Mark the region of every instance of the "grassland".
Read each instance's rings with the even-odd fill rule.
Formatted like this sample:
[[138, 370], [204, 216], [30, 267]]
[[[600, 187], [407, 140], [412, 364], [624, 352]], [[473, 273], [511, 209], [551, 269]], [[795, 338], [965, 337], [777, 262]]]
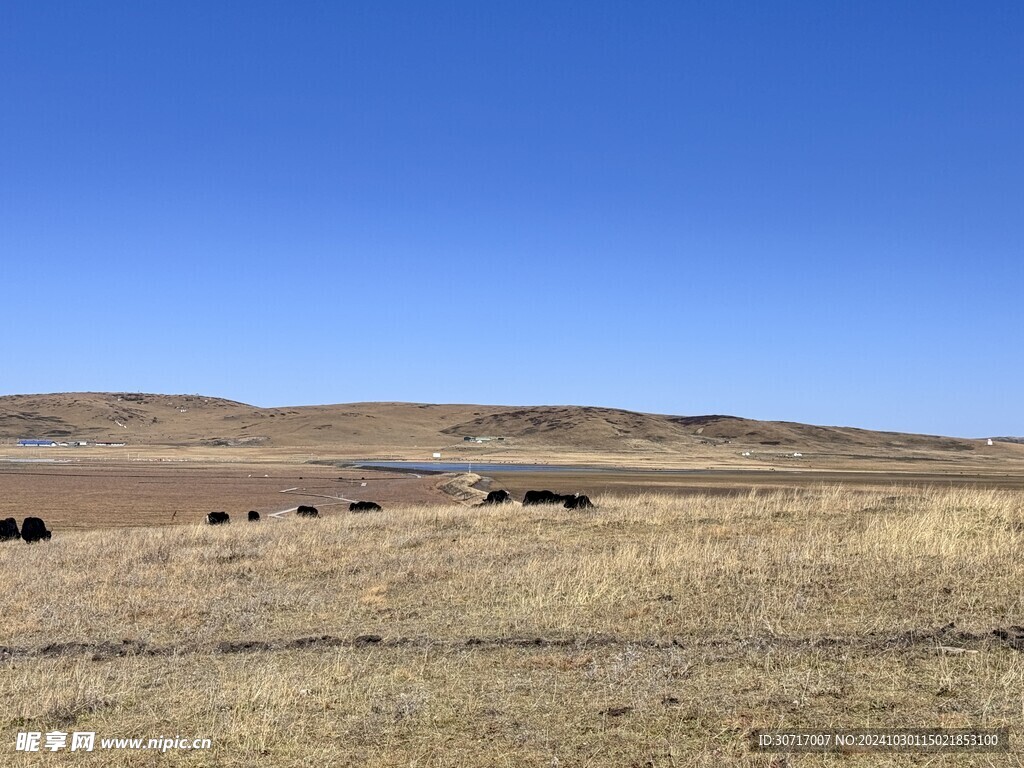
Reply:
[[[397, 506], [377, 514], [243, 524], [61, 533], [46, 545], [0, 544], [0, 583], [5, 584], [0, 642], [0, 765], [408, 766], [1020, 765], [1022, 755], [883, 755], [786, 758], [750, 752], [747, 735], [757, 727], [1009, 726], [1019, 736], [1024, 720], [1024, 653], [1013, 626], [1024, 623], [1024, 495], [1017, 491], [906, 488], [876, 491], [824, 486], [734, 495], [600, 497], [592, 513], [533, 507]], [[99, 736], [191, 736], [212, 738], [210, 752], [29, 754], [13, 751], [17, 731], [95, 731]]]
[[[144, 460], [271, 461], [298, 463], [310, 459], [392, 459], [427, 460], [437, 451], [447, 460], [510, 463], [547, 463], [618, 467], [756, 470], [857, 471], [1000, 475], [1024, 470], [1024, 444], [878, 431], [834, 426], [819, 426], [716, 415], [680, 416], [581, 406], [503, 406], [374, 402], [278, 408], [261, 408], [232, 401], [195, 395], [168, 395], [137, 393], [59, 393], [43, 395], [0, 396], [0, 457], [57, 457], [87, 462], [125, 453]], [[18, 448], [17, 439], [29, 437], [71, 442], [79, 440], [125, 442], [124, 448]]]

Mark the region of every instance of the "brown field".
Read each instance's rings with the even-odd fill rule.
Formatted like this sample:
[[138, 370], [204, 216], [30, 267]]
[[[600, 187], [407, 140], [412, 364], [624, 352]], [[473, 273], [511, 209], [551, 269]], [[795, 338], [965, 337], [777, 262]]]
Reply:
[[[755, 727], [1009, 726], [1018, 738], [1024, 717], [1024, 610], [1024, 493], [1009, 490], [889, 488], [882, 491], [816, 486], [733, 495], [599, 496], [597, 510], [577, 514], [554, 508], [473, 509], [456, 505], [392, 505], [382, 513], [211, 527], [197, 525], [59, 534], [48, 545], [0, 544], [0, 583], [5, 584], [0, 637], [0, 761], [5, 765], [414, 766], [1021, 765], [1020, 744], [1008, 755], [772, 756], [751, 752], [747, 738]], [[25, 754], [12, 749], [17, 731], [95, 731], [99, 737], [210, 737], [211, 751]]]
[[[311, 503], [326, 514], [347, 513], [347, 503], [338, 499], [369, 499], [384, 504], [443, 503], [454, 498], [443, 490], [451, 475], [358, 469], [339, 463], [281, 462], [265, 456], [262, 461], [221, 461], [195, 456], [187, 461], [133, 461], [92, 458], [71, 463], [0, 463], [0, 518], [38, 515], [56, 530], [196, 524], [210, 511], [221, 510], [243, 517], [250, 508], [264, 515]], [[519, 500], [527, 490], [546, 488], [560, 492], [624, 495], [653, 492], [676, 495], [744, 494], [752, 489], [771, 490], [839, 483], [851, 491], [880, 490], [891, 487], [996, 488], [1024, 490], [1024, 474], [939, 474], [883, 472], [716, 470], [681, 473], [605, 468], [598, 472], [567, 469], [563, 471], [528, 472], [524, 471], [490, 472], [476, 483], [479, 489], [506, 488]], [[455, 500], [478, 501], [482, 494], [455, 494]]]
[[440, 481], [437, 476], [416, 477], [412, 474], [363, 470], [344, 470], [318, 465], [210, 463], [165, 464], [137, 462], [93, 462], [86, 464], [0, 464], [0, 518], [12, 516], [19, 520], [29, 513], [41, 517], [55, 530], [185, 524], [201, 522], [208, 511], [223, 510], [243, 518], [248, 510], [258, 510], [263, 516], [302, 504], [313, 504], [325, 514], [347, 509], [348, 503], [331, 497], [378, 500], [384, 503], [440, 503], [448, 497], [436, 488]]

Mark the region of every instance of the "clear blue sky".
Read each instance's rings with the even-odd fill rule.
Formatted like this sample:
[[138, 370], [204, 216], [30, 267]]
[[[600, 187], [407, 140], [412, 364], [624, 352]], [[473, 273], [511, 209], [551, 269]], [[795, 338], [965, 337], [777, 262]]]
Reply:
[[11, 0], [0, 5], [0, 280], [5, 320], [0, 340], [0, 393], [100, 390], [203, 393], [267, 406], [381, 400], [522, 404], [592, 404], [680, 414], [725, 413], [760, 418], [973, 436], [1024, 433], [1024, 5], [1019, 2], [186, 2], [58, 2]]

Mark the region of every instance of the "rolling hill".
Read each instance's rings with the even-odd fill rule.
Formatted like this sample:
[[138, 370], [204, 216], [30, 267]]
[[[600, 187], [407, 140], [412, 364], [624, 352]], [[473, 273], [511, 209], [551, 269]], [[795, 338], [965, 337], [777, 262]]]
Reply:
[[1024, 459], [1024, 446], [1006, 442], [987, 447], [985, 441], [747, 419], [723, 415], [685, 416], [640, 413], [616, 409], [580, 406], [526, 406], [442, 405], [378, 402], [284, 408], [261, 408], [234, 401], [197, 395], [167, 395], [123, 392], [16, 395], [0, 397], [0, 441], [12, 445], [20, 438], [125, 442], [133, 446], [296, 449], [355, 456], [423, 456], [427, 448], [509, 461], [589, 455], [625, 460], [636, 459], [672, 461], [686, 459], [737, 462], [779, 457], [804, 458], [832, 463], [869, 460], [953, 463]]

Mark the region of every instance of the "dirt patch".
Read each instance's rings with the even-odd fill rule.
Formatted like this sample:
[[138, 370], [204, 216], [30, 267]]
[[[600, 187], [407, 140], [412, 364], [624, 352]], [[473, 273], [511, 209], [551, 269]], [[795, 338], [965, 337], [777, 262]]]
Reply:
[[376, 634], [362, 634], [346, 637], [327, 634], [289, 639], [222, 641], [212, 645], [153, 645], [133, 638], [117, 641], [52, 643], [34, 648], [0, 646], [0, 660], [16, 657], [46, 657], [87, 656], [96, 661], [133, 656], [175, 656], [187, 654], [242, 654], [344, 648], [383, 648], [418, 647], [449, 652], [508, 648], [531, 649], [570, 648], [579, 651], [604, 648], [642, 648], [660, 650], [680, 649], [699, 650], [715, 649], [723, 658], [751, 651], [763, 652], [779, 650], [826, 649], [873, 651], [897, 651], [933, 647], [992, 650], [1002, 647], [1024, 652], [1024, 627], [997, 628], [988, 633], [974, 633], [956, 630], [951, 624], [940, 628], [910, 630], [890, 635], [826, 636], [810, 637], [769, 635], [745, 637], [628, 637], [609, 635], [553, 637], [470, 637], [466, 638], [386, 637]]
[[453, 477], [449, 476], [436, 485], [437, 490], [460, 503], [473, 504], [482, 502], [486, 497], [486, 493], [472, 487], [482, 479], [480, 475], [469, 473], [463, 473]]

